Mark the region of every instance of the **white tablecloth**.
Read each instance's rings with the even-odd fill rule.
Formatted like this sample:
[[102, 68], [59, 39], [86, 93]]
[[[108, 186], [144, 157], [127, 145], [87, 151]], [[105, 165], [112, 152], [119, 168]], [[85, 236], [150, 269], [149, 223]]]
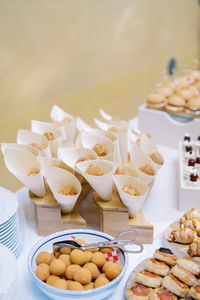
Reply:
[[[163, 153], [165, 160], [165, 164], [159, 171], [154, 184], [143, 206], [143, 212], [148, 221], [154, 224], [154, 239], [153, 244], [145, 245], [143, 253], [137, 255], [129, 254], [129, 263], [127, 271], [123, 279], [118, 287], [109, 299], [112, 300], [119, 300], [124, 299], [124, 290], [127, 279], [130, 273], [135, 267], [140, 262], [147, 257], [151, 257], [157, 247], [162, 246], [162, 232], [168, 225], [181, 216], [182, 212], [178, 211], [178, 191], [177, 187], [178, 183], [178, 170], [177, 166], [178, 162], [178, 151], [168, 148], [159, 146], [159, 150]], [[19, 300], [34, 300], [39, 299], [46, 300], [51, 299], [41, 292], [34, 283], [29, 275], [27, 265], [27, 257], [30, 249], [41, 237], [37, 236], [36, 221], [34, 211], [34, 207], [28, 196], [28, 192], [26, 188], [21, 188], [16, 194], [19, 201], [19, 213], [21, 233], [21, 253], [18, 259], [18, 286], [15, 297], [12, 299]], [[84, 202], [91, 201], [90, 194]], [[82, 204], [83, 213], [85, 213], [84, 204]], [[91, 217], [91, 228], [93, 219]]]

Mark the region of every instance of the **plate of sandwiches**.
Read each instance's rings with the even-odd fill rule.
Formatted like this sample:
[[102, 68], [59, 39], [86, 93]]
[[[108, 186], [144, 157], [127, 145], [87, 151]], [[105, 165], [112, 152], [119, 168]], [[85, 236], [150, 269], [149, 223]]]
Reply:
[[200, 299], [200, 283], [199, 279], [200, 269], [200, 265], [192, 259], [188, 257], [179, 257], [167, 248], [160, 248], [155, 250], [152, 258], [148, 258], [141, 262], [131, 273], [128, 279], [125, 290], [125, 300], [164, 300], [189, 299]]
[[172, 250], [176, 254], [180, 256], [186, 256], [193, 257], [194, 260], [200, 264], [200, 211], [193, 208], [191, 210], [186, 212], [180, 219], [176, 221], [166, 228], [163, 234], [163, 241], [164, 245]]

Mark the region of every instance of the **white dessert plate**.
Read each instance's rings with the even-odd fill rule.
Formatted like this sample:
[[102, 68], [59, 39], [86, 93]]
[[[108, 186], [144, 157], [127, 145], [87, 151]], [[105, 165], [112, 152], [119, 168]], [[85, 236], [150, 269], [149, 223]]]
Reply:
[[16, 212], [18, 208], [18, 201], [15, 195], [10, 191], [2, 187], [0, 187], [0, 225], [1, 225], [8, 221]]

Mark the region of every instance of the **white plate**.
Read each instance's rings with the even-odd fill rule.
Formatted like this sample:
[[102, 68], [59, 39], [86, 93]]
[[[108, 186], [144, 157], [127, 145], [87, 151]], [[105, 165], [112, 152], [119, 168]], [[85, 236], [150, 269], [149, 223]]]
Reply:
[[7, 290], [7, 292], [13, 289], [12, 288], [12, 287], [16, 280], [17, 272], [16, 258], [15, 257], [8, 248], [0, 244], [0, 299], [7, 299], [4, 295]]
[[9, 228], [12, 224], [18, 220], [17, 217], [16, 213], [15, 215], [14, 213], [13, 217], [11, 217], [8, 221], [1, 225], [0, 226], [0, 232], [5, 230]]
[[10, 191], [2, 187], [0, 187], [0, 225], [1, 225], [8, 221], [16, 212], [18, 208], [18, 201], [15, 195]]

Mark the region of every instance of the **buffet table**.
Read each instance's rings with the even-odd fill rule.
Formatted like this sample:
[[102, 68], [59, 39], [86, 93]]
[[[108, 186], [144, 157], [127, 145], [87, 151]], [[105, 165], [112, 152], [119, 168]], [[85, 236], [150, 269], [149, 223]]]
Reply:
[[[154, 239], [153, 244], [144, 245], [144, 249], [143, 253], [135, 255], [129, 253], [129, 262], [127, 271], [123, 279], [118, 287], [109, 299], [118, 300], [124, 299], [124, 290], [127, 279], [130, 273], [138, 263], [147, 257], [150, 257], [158, 247], [162, 246], [162, 232], [167, 226], [182, 215], [182, 212], [178, 211], [178, 191], [177, 187], [178, 183], [178, 170], [177, 166], [178, 162], [178, 150], [177, 150], [161, 146], [159, 148], [165, 159], [165, 164], [159, 171], [159, 175], [156, 179], [154, 184], [143, 206], [143, 212], [148, 221], [154, 225]], [[34, 207], [29, 198], [27, 189], [22, 187], [16, 194], [19, 201], [19, 214], [21, 234], [21, 252], [17, 260], [18, 264], [18, 277], [17, 290], [14, 299], [26, 299], [31, 300], [42, 299], [46, 300], [51, 298], [48, 297], [40, 291], [31, 279], [28, 272], [27, 259], [30, 248], [41, 238], [37, 234], [36, 221], [34, 213]], [[90, 202], [92, 210], [92, 198], [90, 193], [82, 203], [81, 212], [86, 215], [85, 203]], [[90, 226], [95, 229], [94, 219], [94, 215], [90, 209], [88, 218], [90, 218]]]

